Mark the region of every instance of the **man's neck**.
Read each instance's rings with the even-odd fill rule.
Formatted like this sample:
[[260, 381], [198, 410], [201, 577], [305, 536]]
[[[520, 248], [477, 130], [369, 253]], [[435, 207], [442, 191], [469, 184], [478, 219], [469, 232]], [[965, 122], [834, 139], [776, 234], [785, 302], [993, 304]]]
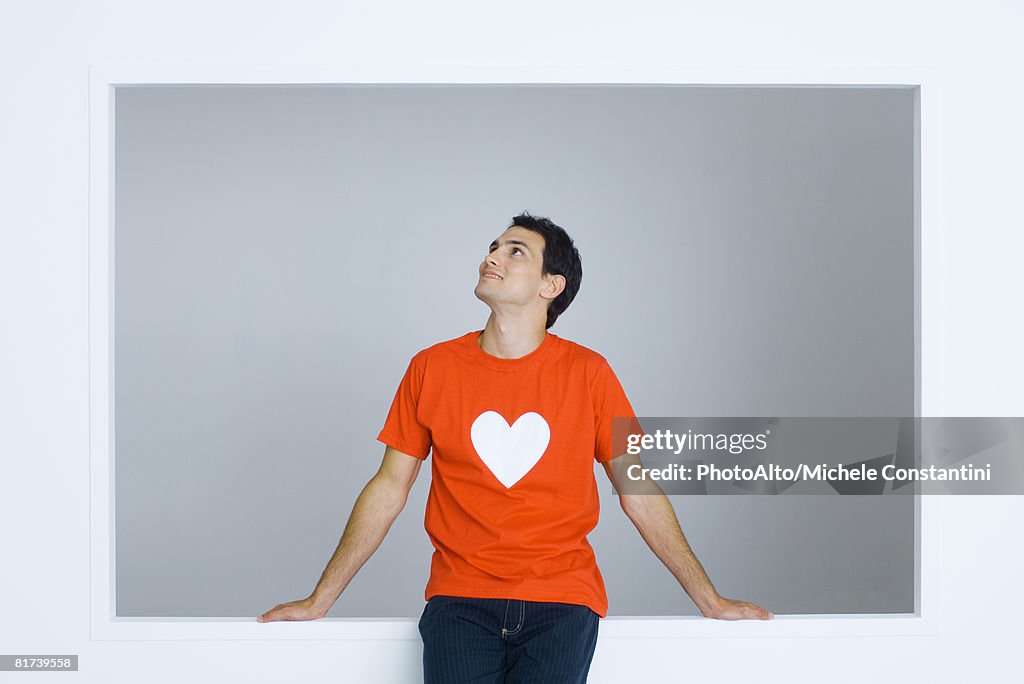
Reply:
[[481, 349], [488, 354], [502, 359], [514, 359], [524, 357], [537, 349], [543, 342], [547, 333], [545, 327], [546, 319], [524, 318], [507, 318], [498, 316], [492, 311], [478, 340]]

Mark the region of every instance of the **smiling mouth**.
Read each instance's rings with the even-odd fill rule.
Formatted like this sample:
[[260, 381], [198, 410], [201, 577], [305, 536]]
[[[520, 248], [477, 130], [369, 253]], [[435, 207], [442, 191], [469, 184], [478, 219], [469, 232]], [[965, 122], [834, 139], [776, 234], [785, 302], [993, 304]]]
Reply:
[[480, 277], [483, 279], [489, 279], [502, 280], [503, 278], [494, 274], [489, 273], [485, 273]]

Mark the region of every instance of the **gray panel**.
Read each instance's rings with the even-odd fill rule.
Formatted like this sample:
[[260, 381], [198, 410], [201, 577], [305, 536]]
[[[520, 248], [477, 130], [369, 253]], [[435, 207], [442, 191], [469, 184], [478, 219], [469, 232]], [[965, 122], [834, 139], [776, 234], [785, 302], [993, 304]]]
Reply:
[[[357, 493], [378, 467], [384, 447], [374, 441], [411, 354], [427, 345], [482, 327], [488, 311], [471, 293], [487, 246], [522, 209], [553, 218], [577, 240], [585, 265], [584, 287], [552, 332], [594, 348], [609, 358], [639, 415], [914, 415], [913, 89], [906, 88], [775, 88], [629, 86], [395, 87], [145, 87], [116, 90], [115, 354], [117, 614], [123, 616], [252, 616], [310, 592], [334, 548]], [[719, 591], [785, 613], [909, 612], [913, 610], [913, 500], [909, 497], [803, 497], [692, 497], [675, 502], [685, 531]], [[430, 472], [424, 467], [403, 515], [330, 613], [334, 616], [418, 616], [432, 549], [421, 525]], [[600, 524], [591, 537], [607, 582], [612, 615], [694, 614], [692, 604], [607, 495]]]

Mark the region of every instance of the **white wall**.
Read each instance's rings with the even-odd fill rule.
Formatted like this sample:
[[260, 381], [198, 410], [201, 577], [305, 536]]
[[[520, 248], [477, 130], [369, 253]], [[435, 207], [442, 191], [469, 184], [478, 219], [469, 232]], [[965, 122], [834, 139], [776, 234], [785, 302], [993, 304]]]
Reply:
[[[1024, 99], [1016, 85], [1024, 50], [1011, 47], [1024, 18], [1020, 3], [924, 3], [848, 2], [844, 10], [806, 2], [717, 2], [694, 8], [663, 3], [572, 3], [542, 8], [540, 2], [491, 3], [460, 2], [345, 4], [332, 2], [280, 4], [244, 2], [203, 3], [184, 0], [170, 3], [96, 2], [7, 3], [0, 14], [4, 98], [0, 131], [0, 312], [0, 510], [3, 562], [0, 566], [0, 653], [79, 653], [81, 682], [177, 681], [234, 672], [252, 682], [307, 676], [313, 681], [417, 681], [419, 650], [417, 642], [92, 642], [89, 633], [87, 287], [88, 135], [88, 65], [95, 64], [168, 63], [342, 63], [660, 65], [934, 65], [940, 69], [945, 93], [942, 150], [944, 227], [924, 226], [924, 413], [931, 415], [1024, 415], [1024, 361], [1016, 350], [1024, 347], [1024, 286], [1017, 263], [1024, 248], [1021, 196]], [[804, 681], [895, 680], [911, 673], [933, 681], [1001, 681], [1016, 673], [1015, 644], [1023, 602], [1016, 589], [1022, 554], [1015, 548], [1024, 507], [1020, 497], [945, 499], [940, 634], [891, 638], [799, 639], [603, 640], [598, 649], [590, 681], [715, 676], [729, 681], [747, 676]]]

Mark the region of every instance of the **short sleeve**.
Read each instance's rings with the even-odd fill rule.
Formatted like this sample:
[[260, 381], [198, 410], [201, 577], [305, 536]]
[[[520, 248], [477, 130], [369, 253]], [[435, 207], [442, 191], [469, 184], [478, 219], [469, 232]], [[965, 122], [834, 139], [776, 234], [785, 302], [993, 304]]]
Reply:
[[413, 357], [397, 390], [384, 425], [377, 438], [381, 442], [397, 450], [420, 459], [427, 459], [431, 446], [431, 432], [419, 422], [417, 409], [423, 383], [424, 367], [422, 356], [418, 355]]
[[[602, 463], [617, 457], [625, 453], [626, 434], [641, 431], [632, 407], [619, 381], [606, 360], [601, 358], [592, 388], [592, 394], [594, 402], [596, 431], [595, 440], [595, 459]], [[623, 420], [615, 421], [616, 417]]]

